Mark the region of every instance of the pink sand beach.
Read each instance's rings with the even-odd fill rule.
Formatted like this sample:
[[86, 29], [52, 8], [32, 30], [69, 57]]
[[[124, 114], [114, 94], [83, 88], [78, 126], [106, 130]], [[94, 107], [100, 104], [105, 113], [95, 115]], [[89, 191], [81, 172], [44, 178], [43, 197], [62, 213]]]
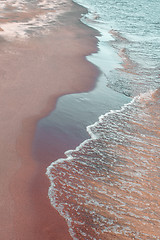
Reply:
[[0, 172], [1, 170], [0, 179], [0, 238], [4, 240], [28, 240], [71, 239], [66, 222], [51, 205], [48, 196], [49, 181], [45, 173], [46, 169], [50, 163], [35, 161], [32, 151], [32, 142], [37, 121], [49, 113], [55, 106], [58, 97], [65, 94], [86, 91], [94, 87], [95, 82], [99, 72], [95, 66], [88, 62], [85, 58], [86, 55], [97, 51], [97, 41], [95, 37], [96, 32], [84, 26], [78, 19], [80, 15], [85, 9], [72, 4], [69, 16], [65, 16], [65, 24], [63, 21], [63, 16], [61, 16], [63, 24], [53, 27], [48, 34], [29, 38], [22, 40], [17, 39], [8, 42], [2, 39], [1, 43], [0, 58], [0, 107], [1, 111], [0, 124], [0, 128], [1, 132], [0, 137]]

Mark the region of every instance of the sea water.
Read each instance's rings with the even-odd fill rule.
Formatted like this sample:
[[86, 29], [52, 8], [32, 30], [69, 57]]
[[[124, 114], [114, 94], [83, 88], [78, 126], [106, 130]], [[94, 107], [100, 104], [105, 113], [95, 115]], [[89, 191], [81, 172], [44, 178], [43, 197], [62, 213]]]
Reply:
[[[48, 167], [47, 171], [51, 184], [49, 191], [49, 195], [51, 203], [67, 221], [71, 236], [76, 239], [160, 239], [160, 120], [160, 64], [160, 21], [159, 16], [160, 6], [160, 2], [157, 0], [152, 1], [136, 0], [131, 1], [127, 0], [77, 0], [78, 3], [88, 8], [89, 13], [82, 18], [83, 22], [101, 31], [100, 46], [104, 47], [106, 45], [111, 47], [113, 51], [121, 61], [120, 64], [106, 74], [105, 69], [105, 61], [103, 61], [103, 66], [99, 66], [106, 77], [106, 85], [113, 90], [118, 92], [131, 98], [130, 103], [125, 104], [118, 110], [111, 110], [100, 116], [98, 121], [86, 128], [90, 137], [79, 145], [75, 150], [68, 150], [66, 153], [66, 158], [55, 161]], [[108, 64], [106, 61], [106, 70]], [[90, 57], [89, 60], [94, 61]]]

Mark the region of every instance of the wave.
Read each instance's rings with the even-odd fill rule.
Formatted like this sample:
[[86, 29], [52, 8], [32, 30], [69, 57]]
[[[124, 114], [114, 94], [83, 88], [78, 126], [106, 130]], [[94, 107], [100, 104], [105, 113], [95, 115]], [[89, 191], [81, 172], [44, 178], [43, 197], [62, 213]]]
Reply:
[[[106, 43], [112, 47], [112, 54], [117, 53], [116, 57], [118, 66], [106, 73], [105, 72], [106, 67], [103, 61], [96, 60], [92, 61], [100, 68], [106, 77], [106, 82], [108, 86], [117, 91], [133, 98], [131, 102], [125, 105], [119, 110], [112, 110], [104, 115], [101, 115], [98, 121], [94, 124], [87, 127], [87, 130], [91, 138], [86, 140], [75, 149], [65, 152], [66, 158], [59, 159], [51, 164], [47, 169], [46, 173], [50, 180], [49, 196], [51, 203], [66, 220], [68, 225], [71, 236], [76, 239], [159, 239], [160, 233], [159, 227], [160, 223], [159, 216], [160, 212], [159, 201], [160, 188], [159, 173], [160, 166], [159, 162], [160, 156], [160, 120], [159, 116], [160, 96], [158, 68], [155, 68], [158, 57], [152, 59], [153, 55], [151, 54], [141, 57], [136, 48], [140, 51], [142, 46], [142, 41], [139, 41], [135, 38], [133, 42], [129, 39], [127, 35], [123, 35], [120, 30], [115, 30], [108, 25], [106, 29], [104, 22], [95, 17], [94, 13], [90, 13], [83, 17], [83, 22], [99, 30], [102, 34], [99, 38], [99, 45], [100, 53]], [[148, 55], [148, 68], [147, 63], [143, 64], [143, 57]], [[146, 44], [151, 44], [149, 39]], [[145, 52], [144, 48], [141, 53]]]
[[123, 106], [121, 110], [116, 111], [112, 111], [100, 117], [99, 121], [87, 128], [91, 138], [85, 141], [74, 150], [65, 152], [67, 159], [60, 159], [50, 165], [46, 171], [51, 183], [49, 190], [49, 196], [51, 203], [67, 221], [72, 239], [105, 239], [111, 234], [116, 234], [117, 239], [127, 239], [131, 238], [138, 239], [158, 239], [160, 233], [158, 227], [160, 223], [159, 218], [160, 209], [158, 204], [159, 192], [159, 173], [160, 143], [159, 120], [159, 116], [158, 112], [153, 112], [156, 104], [158, 110], [160, 100], [160, 91], [156, 90], [136, 97], [130, 103]]

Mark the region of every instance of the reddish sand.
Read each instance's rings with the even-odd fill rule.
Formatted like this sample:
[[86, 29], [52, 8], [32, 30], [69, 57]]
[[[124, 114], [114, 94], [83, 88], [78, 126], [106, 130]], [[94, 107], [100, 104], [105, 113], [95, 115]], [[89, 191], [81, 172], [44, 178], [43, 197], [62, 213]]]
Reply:
[[64, 25], [54, 29], [50, 36], [23, 42], [5, 43], [1, 42], [0, 59], [0, 122], [0, 143], [0, 200], [0, 239], [5, 240], [26, 240], [71, 239], [67, 226], [65, 221], [50, 204], [48, 197], [48, 192], [49, 182], [45, 174], [46, 168], [50, 163], [44, 162], [36, 162], [32, 154], [32, 141], [37, 121], [42, 117], [49, 113], [55, 106], [57, 97], [67, 93], [86, 91], [93, 88], [96, 78], [99, 73], [97, 69], [90, 63], [85, 60], [84, 56], [96, 51], [96, 38], [94, 38], [95, 32], [82, 24], [76, 20], [80, 15], [82, 8], [78, 6], [74, 8], [74, 14], [69, 18], [65, 15], [65, 22], [68, 27]]

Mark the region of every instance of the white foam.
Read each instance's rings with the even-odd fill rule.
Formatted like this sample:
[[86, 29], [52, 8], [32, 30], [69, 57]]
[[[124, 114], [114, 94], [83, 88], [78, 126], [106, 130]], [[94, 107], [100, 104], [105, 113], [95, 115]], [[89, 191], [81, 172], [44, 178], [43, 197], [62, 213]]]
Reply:
[[[1, 36], [8, 40], [13, 40], [16, 38], [22, 39], [27, 38], [32, 34], [34, 35], [38, 33], [42, 33], [44, 34], [48, 33], [50, 25], [51, 27], [58, 16], [64, 12], [62, 5], [66, 4], [66, 0], [62, 1], [51, 1], [45, 0], [45, 1], [37, 3], [39, 7], [39, 9], [45, 9], [49, 10], [47, 11], [43, 14], [39, 14], [32, 18], [27, 21], [7, 22], [0, 25], [0, 26], [3, 30], [4, 31], [0, 31], [0, 36]], [[4, 1], [0, 3], [0, 7], [4, 9], [8, 6], [14, 7], [13, 11], [12, 9], [8, 10], [11, 13], [17, 11], [29, 13], [31, 10], [28, 6], [28, 4], [32, 4], [27, 1], [23, 1], [17, 0], [18, 1], [8, 0], [7, 3]], [[5, 10], [1, 17], [5, 18]]]
[[[47, 169], [46, 175], [47, 174], [49, 178], [51, 183], [48, 194], [52, 204], [52, 201], [53, 205], [59, 212], [67, 221], [69, 227], [70, 233], [74, 240], [75, 238], [76, 240], [74, 233], [72, 225], [72, 219], [68, 216], [67, 216], [66, 212], [64, 213], [61, 205], [57, 205], [55, 201], [53, 201], [53, 193], [55, 191], [56, 193], [56, 188], [54, 182], [54, 178], [52, 174], [52, 170], [53, 172], [55, 168], [56, 170], [56, 165], [60, 165], [60, 167], [62, 163], [62, 169], [64, 164], [69, 165], [69, 161], [74, 161], [73, 153], [78, 151], [80, 150], [92, 141], [99, 138], [100, 137], [97, 132], [95, 133], [91, 130], [94, 128], [98, 127], [99, 123], [103, 123], [104, 120], [115, 114], [117, 115], [121, 114], [131, 107], [138, 102], [144, 101], [148, 101], [152, 98], [153, 91], [148, 92], [140, 95], [133, 98], [130, 103], [123, 105], [120, 110], [112, 110], [103, 115], [100, 116], [98, 121], [91, 125], [87, 127], [87, 131], [90, 135], [90, 139], [88, 139], [83, 142], [78, 146], [77, 146], [75, 150], [70, 150], [65, 152], [66, 158], [63, 158], [59, 159], [51, 164]], [[113, 223], [110, 223], [113, 225], [106, 229], [107, 232], [112, 232], [120, 234], [124, 233], [127, 237], [127, 233], [131, 233], [131, 229], [124, 226], [120, 226]], [[99, 193], [103, 193], [110, 198], [116, 201], [117, 200], [123, 207], [124, 203], [125, 202], [121, 201], [120, 202], [121, 196], [122, 195], [116, 193], [114, 194], [106, 189], [100, 190], [98, 189]], [[140, 194], [138, 195], [141, 195], [141, 191], [137, 191], [137, 190], [132, 182], [130, 182], [132, 188], [128, 188], [128, 192], [136, 192]], [[118, 219], [123, 219], [123, 217], [119, 215], [123, 212], [121, 208], [121, 213], [119, 210], [119, 214], [111, 210], [110, 209], [110, 214], [112, 214]], [[99, 37], [99, 42], [104, 41], [107, 37], [102, 34], [102, 37]], [[132, 234], [135, 234], [135, 239], [141, 239], [138, 237], [139, 233], [138, 232]], [[97, 201], [94, 202], [92, 199], [92, 201], [96, 206], [100, 206], [99, 202]], [[80, 170], [79, 171], [78, 170], [74, 168], [72, 172], [76, 173], [78, 172], [80, 175]], [[93, 214], [95, 218], [95, 222], [96, 222], [98, 217], [94, 215], [97, 214], [93, 212], [92, 214]], [[118, 175], [118, 173], [112, 170], [110, 170], [114, 175]], [[82, 205], [82, 203], [78, 201], [78, 197], [76, 197], [77, 203], [77, 204]], [[101, 66], [101, 65], [97, 67], [101, 67], [102, 71], [106, 71]], [[110, 165], [111, 168], [113, 166], [114, 160], [113, 161]], [[69, 182], [65, 182], [66, 185], [70, 186]], [[86, 202], [91, 203], [91, 200], [86, 200]], [[130, 215], [136, 217], [138, 217], [137, 216], [131, 213]], [[94, 171], [91, 171], [91, 172], [94, 177]], [[82, 165], [88, 164], [84, 162]], [[92, 56], [87, 59], [92, 59]], [[137, 172], [134, 176], [136, 177]], [[73, 168], [76, 166], [74, 164]], [[66, 173], [67, 171], [69, 169], [66, 169]], [[84, 198], [87, 197], [86, 194]], [[111, 37], [109, 38], [107, 39], [111, 39]], [[83, 236], [83, 232], [81, 232], [82, 234]], [[101, 46], [100, 43], [99, 46]], [[125, 187], [124, 184], [123, 187]], [[116, 158], [115, 161], [116, 163]], [[81, 196], [80, 194], [79, 197]], [[105, 232], [105, 227], [104, 230]], [[68, 177], [67, 180], [68, 181]]]
[[43, 9], [55, 9], [60, 8], [61, 5], [66, 4], [67, 1], [65, 0], [61, 1], [63, 0], [59, 1], [53, 1], [47, 0], [43, 0], [39, 2], [38, 5], [40, 7]]
[[15, 22], [11, 23], [1, 24], [1, 28], [4, 30], [0, 32], [0, 36], [2, 36], [6, 38], [7, 40], [11, 40], [15, 38], [26, 38], [27, 36], [26, 32], [27, 28], [24, 23], [16, 23]]
[[[91, 137], [91, 138], [86, 140], [83, 142], [78, 146], [77, 146], [75, 150], [70, 150], [65, 152], [67, 158], [63, 158], [59, 159], [51, 164], [47, 169], [46, 175], [47, 174], [50, 180], [51, 185], [50, 186], [48, 194], [52, 204], [67, 221], [68, 225], [70, 229], [70, 233], [74, 240], [75, 238], [76, 240], [72, 227], [72, 220], [71, 218], [66, 216], [66, 210], [64, 213], [62, 205], [57, 205], [56, 201], [56, 197], [54, 200], [54, 194], [53, 194], [55, 190], [54, 178], [52, 174], [52, 172], [56, 167], [56, 165], [60, 165], [64, 163], [68, 166], [67, 162], [73, 161], [75, 159], [72, 155], [73, 153], [78, 151], [80, 150], [91, 141], [95, 139], [99, 138], [98, 134], [93, 133], [92, 130], [93, 126], [95, 128], [98, 124], [103, 122], [103, 120], [104, 120], [112, 115], [116, 114], [118, 115], [124, 112], [125, 112], [133, 106], [139, 102], [143, 101], [141, 100], [151, 99], [154, 92], [150, 91], [150, 92], [143, 94], [140, 95], [136, 97], [129, 103], [122, 106], [120, 110], [112, 110], [105, 114], [100, 116], [98, 121], [91, 125], [87, 127], [87, 131], [88, 131]], [[116, 201], [118, 197], [120, 205], [123, 206], [123, 201], [120, 201], [121, 197], [121, 195], [117, 196], [119, 195], [113, 193], [109, 193], [107, 189], [98, 189], [99, 193], [100, 193], [104, 194], [110, 198], [114, 199]], [[123, 187], [130, 193], [134, 192], [140, 195], [142, 190], [137, 190], [136, 186], [137, 186], [135, 182], [130, 182], [129, 189], [123, 182]], [[89, 197], [89, 195], [85, 195], [83, 198], [85, 200], [85, 204], [93, 204], [93, 205], [101, 207], [103, 205], [96, 200], [92, 200]], [[127, 235], [127, 229], [120, 230], [118, 224], [116, 228], [116, 226], [111, 226], [107, 231], [111, 230], [112, 232], [117, 233], [126, 233]], [[122, 209], [119, 213], [119, 214], [112, 211], [110, 214], [114, 214], [118, 219], [123, 218], [119, 215], [122, 214]], [[67, 179], [66, 185], [68, 186], [72, 186], [72, 188], [76, 189]], [[130, 216], [133, 216], [137, 218], [137, 216], [131, 213]], [[79, 198], [82, 198], [82, 197], [83, 193], [79, 195]], [[117, 173], [110, 170], [110, 172], [113, 172], [115, 176]], [[131, 177], [137, 177], [136, 173]], [[129, 178], [131, 175], [129, 172], [128, 174]], [[76, 173], [80, 174], [80, 170]], [[77, 203], [78, 201], [78, 195], [77, 197]], [[138, 170], [138, 174], [139, 172], [141, 170]], [[139, 173], [142, 174], [142, 171]], [[126, 175], [127, 177], [127, 173], [126, 171]], [[79, 201], [79, 205], [81, 205], [80, 203]], [[94, 171], [93, 174], [91, 175], [94, 175]], [[82, 190], [85, 191], [85, 189]], [[144, 174], [145, 176], [145, 171]]]
[[49, 27], [51, 22], [52, 24], [53, 20], [56, 20], [57, 15], [62, 13], [62, 11], [58, 11], [60, 12], [57, 14], [50, 12], [44, 15], [40, 15], [35, 18], [33, 18], [27, 22], [13, 22], [9, 23], [1, 24], [1, 28], [4, 30], [0, 32], [0, 36], [1, 36], [8, 40], [12, 40], [16, 38], [22, 39], [30, 37], [29, 36], [29, 32], [27, 31], [32, 31], [33, 33], [33, 35], [40, 32], [47, 33], [48, 33], [49, 29], [45, 28], [48, 26]]
[[4, 0], [1, 0], [0, 4], [0, 8], [7, 9], [8, 6], [15, 8], [14, 11], [21, 11], [21, 12], [25, 10], [26, 9], [25, 5], [27, 4], [27, 1], [23, 0], [6, 0], [8, 1]]

